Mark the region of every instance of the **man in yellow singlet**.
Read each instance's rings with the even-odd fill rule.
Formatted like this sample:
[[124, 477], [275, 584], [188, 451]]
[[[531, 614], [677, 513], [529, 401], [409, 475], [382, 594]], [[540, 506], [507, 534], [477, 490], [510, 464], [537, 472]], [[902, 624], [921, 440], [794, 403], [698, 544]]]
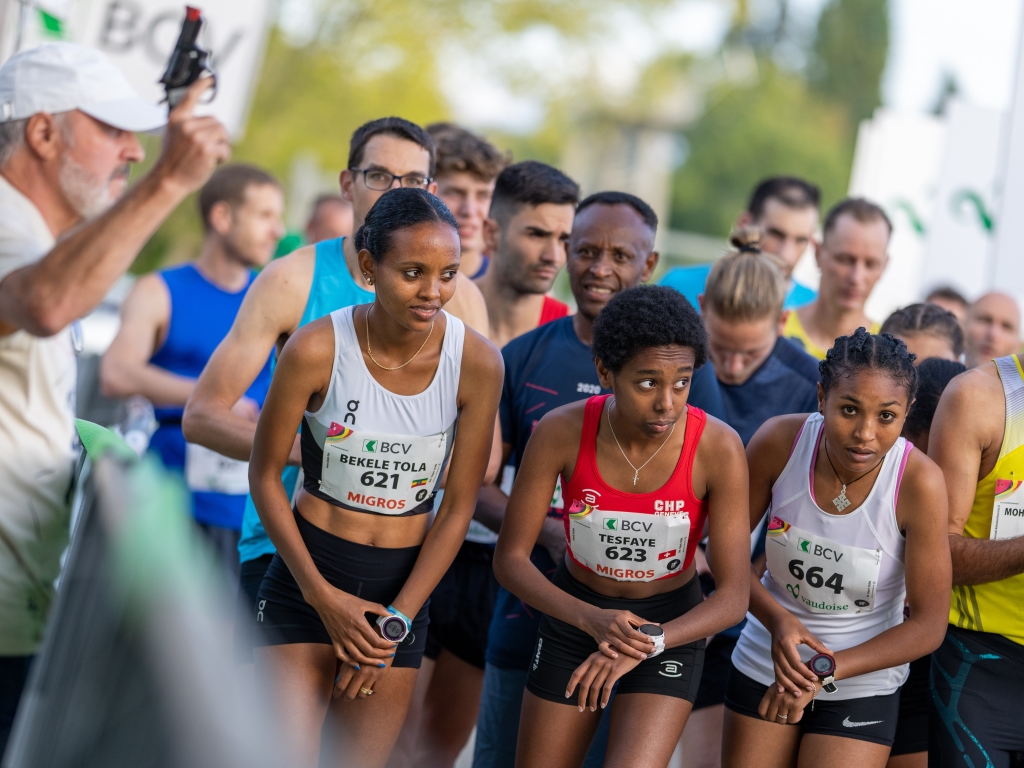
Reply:
[[864, 314], [865, 304], [888, 263], [887, 249], [892, 229], [891, 222], [880, 206], [861, 198], [848, 198], [836, 204], [827, 214], [824, 225], [822, 242], [816, 245], [816, 261], [822, 273], [818, 297], [812, 302], [789, 313], [782, 334], [798, 343], [813, 357], [822, 360], [836, 337], [852, 334], [861, 325], [872, 333], [878, 333], [879, 326]]
[[929, 439], [929, 454], [944, 472], [949, 498], [949, 534], [953, 568], [953, 585], [948, 632], [942, 645], [933, 655], [931, 676], [929, 766], [984, 766], [1002, 768], [1024, 765], [1024, 477], [1024, 370], [1017, 355], [997, 358], [959, 376], [949, 384], [938, 405]]

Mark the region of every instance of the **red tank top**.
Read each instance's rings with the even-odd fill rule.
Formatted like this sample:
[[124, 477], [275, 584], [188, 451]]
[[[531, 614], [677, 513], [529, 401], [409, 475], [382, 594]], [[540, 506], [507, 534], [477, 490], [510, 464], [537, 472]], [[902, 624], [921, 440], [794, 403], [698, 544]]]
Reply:
[[542, 305], [542, 310], [539, 321], [538, 326], [544, 325], [555, 320], [565, 317], [569, 314], [569, 306], [549, 296], [545, 295]]
[[695, 453], [706, 423], [706, 413], [691, 405], [687, 407], [684, 443], [674, 473], [660, 489], [647, 493], [630, 493], [612, 488], [601, 478], [596, 459], [596, 437], [608, 395], [590, 397], [586, 404], [579, 452], [573, 476], [562, 488], [569, 555], [578, 565], [601, 575], [620, 581], [650, 581], [679, 575], [690, 566], [707, 518], [707, 501], [696, 499], [691, 486]]

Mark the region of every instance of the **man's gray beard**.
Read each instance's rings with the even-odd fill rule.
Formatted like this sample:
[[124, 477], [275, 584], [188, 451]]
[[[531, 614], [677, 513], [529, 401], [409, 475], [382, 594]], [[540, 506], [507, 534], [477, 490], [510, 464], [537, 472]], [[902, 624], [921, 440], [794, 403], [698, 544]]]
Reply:
[[58, 177], [61, 190], [70, 205], [82, 218], [87, 220], [95, 218], [107, 210], [114, 202], [110, 189], [111, 178], [100, 180], [65, 155], [58, 171]]

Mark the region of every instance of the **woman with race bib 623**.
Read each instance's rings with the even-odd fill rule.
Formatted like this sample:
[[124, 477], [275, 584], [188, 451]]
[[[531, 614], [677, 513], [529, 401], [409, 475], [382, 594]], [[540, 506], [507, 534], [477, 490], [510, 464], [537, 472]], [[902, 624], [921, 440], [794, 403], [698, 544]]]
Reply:
[[[594, 321], [592, 348], [601, 385], [615, 392], [555, 409], [540, 421], [530, 439], [510, 497], [495, 556], [495, 572], [500, 581], [527, 604], [544, 613], [524, 695], [515, 765], [543, 768], [580, 766], [616, 683], [606, 765], [652, 768], [667, 765], [696, 697], [703, 661], [705, 638], [740, 621], [747, 603], [749, 566], [747, 475], [741, 440], [731, 428], [687, 403], [691, 377], [707, 358], [706, 334], [700, 316], [680, 294], [665, 287], [636, 287], [614, 296]], [[550, 583], [529, 559], [560, 475], [568, 551]], [[714, 565], [718, 590], [704, 602], [692, 560], [707, 521], [710, 527], [709, 556]]]
[[[861, 327], [852, 336], [840, 337], [820, 365], [819, 414], [780, 416], [765, 423], [748, 444], [751, 525], [755, 528], [768, 509], [765, 576], [751, 581], [750, 613], [732, 657], [733, 666], [727, 687], [723, 758], [724, 768], [771, 768], [795, 765], [885, 767], [896, 729], [900, 687], [907, 678], [909, 662], [938, 648], [945, 632], [951, 580], [945, 487], [941, 470], [900, 434], [917, 389], [917, 372], [905, 344], [889, 334], [871, 335]], [[904, 620], [904, 598], [911, 608]]]

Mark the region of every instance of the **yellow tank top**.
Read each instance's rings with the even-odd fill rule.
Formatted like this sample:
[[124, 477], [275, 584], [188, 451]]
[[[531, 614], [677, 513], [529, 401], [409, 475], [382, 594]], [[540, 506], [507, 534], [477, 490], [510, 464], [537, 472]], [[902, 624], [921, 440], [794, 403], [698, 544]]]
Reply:
[[[794, 341], [813, 357], [824, 361], [827, 351], [815, 345], [808, 335], [801, 322], [796, 310], [791, 310], [788, 315], [781, 335]], [[868, 329], [870, 333], [877, 334], [880, 329], [879, 324], [872, 322]]]
[[[963, 533], [967, 538], [992, 539], [994, 507], [997, 503], [1013, 505], [1019, 509], [1019, 502], [1024, 496], [1024, 424], [1024, 370], [1017, 355], [995, 359], [1006, 400], [1006, 412], [1004, 434], [997, 461], [991, 472], [978, 483], [974, 502]], [[976, 585], [953, 585], [949, 623], [965, 629], [999, 634], [1014, 642], [1024, 645], [1024, 573], [998, 581]], [[1000, 516], [997, 526], [1008, 519]], [[1006, 538], [997, 533], [996, 538]], [[1010, 529], [1009, 535], [1017, 533]]]

